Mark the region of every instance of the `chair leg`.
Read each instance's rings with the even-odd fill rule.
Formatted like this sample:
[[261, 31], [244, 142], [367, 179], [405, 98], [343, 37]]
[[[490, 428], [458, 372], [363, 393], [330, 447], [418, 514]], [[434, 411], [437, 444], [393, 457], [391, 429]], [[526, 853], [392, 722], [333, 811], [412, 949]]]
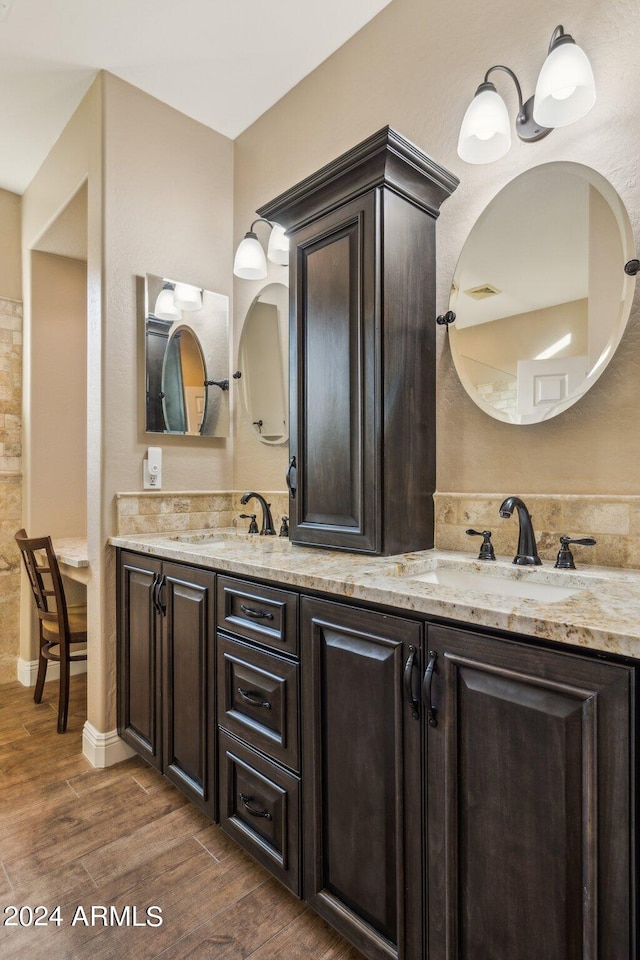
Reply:
[[62, 733], [66, 732], [67, 723], [69, 699], [70, 665], [68, 654], [68, 650], [63, 650], [63, 643], [60, 646], [60, 676], [59, 699], [58, 713], [57, 732]]
[[43, 645], [43, 641], [41, 636], [40, 641], [40, 647], [38, 669], [36, 684], [34, 694], [34, 700], [36, 703], [40, 703], [42, 698], [48, 662], [44, 656], [42, 651]]

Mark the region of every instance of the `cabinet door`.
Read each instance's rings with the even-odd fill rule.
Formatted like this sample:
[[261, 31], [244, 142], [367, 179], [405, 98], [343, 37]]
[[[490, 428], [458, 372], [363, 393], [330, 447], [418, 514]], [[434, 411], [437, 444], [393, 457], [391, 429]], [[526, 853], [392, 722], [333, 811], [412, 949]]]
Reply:
[[163, 639], [164, 655], [163, 713], [164, 725], [164, 773], [207, 813], [216, 819], [215, 759], [215, 695], [214, 616], [215, 575], [210, 572], [167, 562], [163, 566], [163, 584], [160, 596], [161, 603], [166, 608]]
[[421, 724], [416, 712], [407, 700], [407, 685], [419, 680], [416, 659], [420, 650], [421, 625], [410, 621], [319, 600], [302, 599], [303, 696], [303, 764], [304, 898], [371, 959], [402, 957], [421, 960], [422, 858], [421, 829]]
[[153, 766], [160, 769], [162, 764], [160, 744], [161, 739], [160, 692], [161, 675], [160, 662], [160, 621], [154, 602], [154, 596], [162, 565], [160, 560], [123, 551], [120, 556], [118, 583], [118, 640], [119, 644], [118, 667], [118, 727], [120, 736]]
[[429, 727], [427, 748], [428, 920], [429, 960], [474, 960], [497, 957], [512, 960], [626, 960], [633, 955], [632, 931], [633, 841], [630, 765], [631, 760], [633, 672], [627, 667], [441, 627], [428, 628], [428, 650], [437, 656], [431, 688], [424, 691], [437, 709], [435, 727]]
[[290, 395], [291, 453], [297, 465], [292, 477], [297, 490], [290, 503], [290, 537], [293, 541], [371, 551], [380, 549], [379, 470], [376, 447], [380, 429], [380, 415], [374, 403], [380, 390], [376, 336], [376, 317], [380, 302], [376, 294], [376, 228], [378, 194], [374, 190], [294, 233], [291, 263], [291, 344]]

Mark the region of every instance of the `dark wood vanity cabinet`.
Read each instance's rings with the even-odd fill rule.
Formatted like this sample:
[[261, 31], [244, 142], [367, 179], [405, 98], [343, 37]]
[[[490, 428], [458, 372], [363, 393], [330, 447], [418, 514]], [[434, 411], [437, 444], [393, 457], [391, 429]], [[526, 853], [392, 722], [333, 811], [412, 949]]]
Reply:
[[119, 566], [119, 655], [118, 720], [120, 736], [155, 767], [160, 770], [213, 819], [217, 816], [216, 763], [214, 618], [215, 576], [212, 572], [122, 551]]
[[477, 960], [478, 956], [533, 960], [541, 958], [623, 960], [634, 957], [634, 885], [635, 859], [633, 758], [634, 672], [629, 667], [446, 627], [428, 627], [428, 654], [436, 657], [429, 698], [435, 708], [436, 727], [426, 724], [426, 885], [427, 957], [431, 960]]
[[[371, 960], [503, 960], [634, 960], [636, 956], [636, 879], [635, 666], [536, 642], [495, 636], [465, 627], [446, 626], [335, 600], [300, 596], [297, 592], [121, 550], [119, 572], [119, 729], [122, 737], [214, 818], [217, 774], [221, 826], [292, 891], [303, 898]], [[216, 580], [217, 667], [214, 671], [214, 584]]]
[[433, 493], [435, 486], [435, 223], [442, 201], [456, 188], [458, 180], [388, 126], [258, 211], [259, 215], [283, 224], [290, 234], [290, 538], [295, 542], [367, 552], [390, 554], [433, 546]]
[[419, 696], [418, 660], [422, 633], [421, 623], [325, 601], [302, 599], [303, 703], [304, 899], [373, 960], [400, 956], [409, 960], [422, 960], [421, 724], [419, 711], [408, 702], [407, 691]]
[[155, 768], [162, 769], [161, 722], [161, 623], [154, 603], [156, 586], [162, 570], [162, 560], [123, 551], [119, 555], [118, 579], [118, 728], [120, 736]]

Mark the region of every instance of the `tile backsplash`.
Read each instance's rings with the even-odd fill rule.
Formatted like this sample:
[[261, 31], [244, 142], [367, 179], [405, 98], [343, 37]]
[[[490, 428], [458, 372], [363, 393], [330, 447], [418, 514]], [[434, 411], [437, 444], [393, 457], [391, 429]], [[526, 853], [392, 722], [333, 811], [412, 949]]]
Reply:
[[[618, 567], [640, 568], [640, 496], [583, 496], [522, 494], [532, 516], [540, 557], [547, 561], [555, 561], [561, 535], [576, 537], [593, 536], [597, 541], [596, 547], [573, 547], [577, 566], [591, 564]], [[248, 529], [249, 520], [239, 518], [241, 513], [256, 513], [259, 526], [262, 512], [256, 500], [243, 507], [240, 502], [243, 491], [163, 493], [159, 490], [120, 494], [116, 496], [117, 533], [121, 535], [222, 528], [236, 525], [241, 530]], [[500, 518], [498, 511], [504, 494], [435, 493], [436, 546], [441, 549], [476, 553], [482, 540], [466, 536], [465, 529], [492, 530], [492, 540], [497, 555], [507, 557], [515, 555], [518, 537], [518, 520], [516, 512], [510, 519]], [[264, 496], [270, 504], [276, 533], [280, 530], [281, 517], [288, 515], [288, 495], [284, 492], [265, 492]]]
[[[146, 491], [133, 493], [121, 493], [116, 496], [116, 530], [118, 535], [156, 533], [173, 530], [178, 531], [204, 529], [213, 529], [236, 526], [240, 529], [247, 529], [249, 521], [240, 519], [240, 513], [256, 513], [259, 526], [261, 522], [261, 511], [258, 503], [253, 501], [245, 507], [239, 503], [244, 491], [197, 492], [164, 493], [160, 491]], [[275, 529], [279, 532], [281, 517], [288, 514], [288, 494], [281, 492], [275, 493], [267, 492], [263, 494], [271, 505]]]
[[[577, 567], [588, 564], [618, 567], [640, 568], [640, 496], [589, 496], [521, 494], [532, 517], [540, 557], [545, 561], [555, 561], [561, 535], [576, 537], [593, 536], [598, 543], [593, 547], [572, 547]], [[490, 530], [497, 556], [515, 556], [518, 537], [518, 520], [516, 511], [510, 519], [500, 518], [498, 510], [506, 494], [436, 493], [434, 497], [436, 524], [436, 546], [441, 549], [475, 552], [482, 540], [465, 535], [465, 529]]]

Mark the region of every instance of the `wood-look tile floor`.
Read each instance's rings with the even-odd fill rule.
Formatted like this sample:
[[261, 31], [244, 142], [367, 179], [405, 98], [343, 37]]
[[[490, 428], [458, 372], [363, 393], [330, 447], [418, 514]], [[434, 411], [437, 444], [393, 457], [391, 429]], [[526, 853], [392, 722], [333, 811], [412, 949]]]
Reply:
[[[56, 734], [57, 683], [47, 683], [41, 705], [34, 704], [31, 691], [16, 683], [0, 686], [0, 957], [4, 960], [120, 960], [124, 958], [185, 960], [362, 960], [362, 956], [262, 869], [159, 774], [136, 757], [104, 770], [95, 770], [82, 755], [81, 736], [86, 713], [86, 685], [84, 677], [74, 677], [72, 687], [68, 732]], [[12, 908], [60, 907], [61, 925], [7, 926]], [[145, 924], [148, 906], [161, 907], [162, 926], [116, 926], [116, 920], [128, 917]], [[106, 927], [99, 911], [94, 925], [90, 925], [92, 907], [116, 908]], [[22, 911], [23, 924], [31, 919], [28, 909]]]

